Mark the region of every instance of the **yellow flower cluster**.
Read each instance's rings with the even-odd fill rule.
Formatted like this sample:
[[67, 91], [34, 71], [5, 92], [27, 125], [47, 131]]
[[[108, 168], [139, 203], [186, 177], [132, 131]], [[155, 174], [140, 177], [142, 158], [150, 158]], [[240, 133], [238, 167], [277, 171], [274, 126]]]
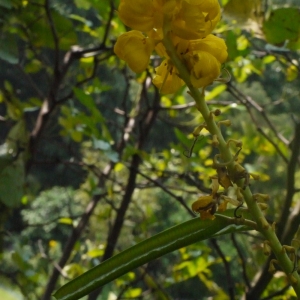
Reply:
[[157, 54], [164, 58], [160, 66], [156, 68], [156, 75], [153, 82], [164, 94], [174, 93], [182, 86], [184, 85], [184, 81], [178, 76], [178, 72], [172, 63], [166, 50], [163, 44], [165, 27], [179, 57], [189, 71], [192, 85], [197, 88], [204, 87], [212, 83], [220, 74], [220, 69], [221, 65], [227, 58], [227, 48], [223, 40], [211, 34], [220, 18], [220, 8], [218, 0], [121, 0], [118, 10], [118, 14], [123, 23], [134, 30], [123, 34], [119, 37], [115, 45], [114, 50], [119, 57], [127, 62], [129, 66], [134, 72], [139, 73], [145, 70], [149, 63], [151, 53], [155, 50]]

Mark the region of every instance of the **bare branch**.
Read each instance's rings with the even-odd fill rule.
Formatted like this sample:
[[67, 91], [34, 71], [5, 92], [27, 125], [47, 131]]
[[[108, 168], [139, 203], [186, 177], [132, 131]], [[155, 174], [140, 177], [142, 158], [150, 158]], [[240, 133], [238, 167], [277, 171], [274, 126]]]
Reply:
[[235, 291], [233, 278], [232, 277], [230, 269], [230, 265], [222, 251], [218, 244], [216, 239], [214, 238], [213, 237], [210, 241], [216, 251], [221, 258], [223, 262], [225, 268], [227, 283], [229, 296], [231, 300], [233, 300], [235, 299], [235, 295], [234, 291]]
[[278, 153], [287, 164], [288, 160], [281, 150], [278, 146], [276, 142], [274, 141], [266, 134], [264, 132], [259, 125], [250, 108], [251, 107], [253, 108], [261, 114], [268, 125], [269, 127], [280, 141], [287, 145], [289, 144], [289, 141], [278, 132], [275, 127], [269, 119], [265, 112], [263, 108], [256, 103], [252, 98], [245, 95], [231, 84], [232, 83], [228, 83], [228, 91], [238, 100], [243, 104], [244, 104], [249, 113], [250, 116], [257, 129], [275, 148]]
[[54, 42], [55, 55], [54, 56], [54, 72], [55, 76], [59, 77], [60, 75], [60, 71], [59, 67], [60, 61], [60, 56], [59, 51], [60, 51], [58, 34], [57, 33], [54, 22], [52, 17], [49, 0], [45, 0], [45, 9], [47, 17], [48, 22], [52, 33], [52, 37]]
[[236, 239], [235, 234], [231, 234], [231, 239], [235, 248], [236, 248], [237, 252], [241, 262], [242, 268], [242, 272], [244, 281], [249, 291], [251, 289], [251, 285], [246, 271], [246, 261], [242, 252], [238, 244]]
[[136, 170], [138, 174], [145, 178], [151, 182], [155, 184], [155, 186], [159, 187], [165, 192], [168, 194], [182, 205], [186, 210], [192, 217], [195, 217], [195, 215], [188, 205], [185, 202], [181, 196], [177, 196], [162, 184], [158, 181], [154, 179], [151, 178], [145, 174], [138, 170]]

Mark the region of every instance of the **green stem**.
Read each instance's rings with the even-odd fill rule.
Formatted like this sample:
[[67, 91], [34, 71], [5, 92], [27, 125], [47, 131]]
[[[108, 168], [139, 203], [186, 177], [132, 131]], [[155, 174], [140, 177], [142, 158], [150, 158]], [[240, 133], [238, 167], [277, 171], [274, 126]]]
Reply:
[[[202, 115], [206, 123], [207, 128], [212, 135], [216, 135], [219, 143], [218, 147], [223, 161], [231, 161], [227, 167], [230, 175], [234, 175], [235, 173], [233, 156], [230, 151], [219, 127], [216, 123], [201, 92], [191, 84], [190, 74], [184, 62], [180, 59], [172, 42], [169, 36], [168, 23], [164, 28], [164, 36], [163, 43], [170, 57], [180, 76], [185, 82], [190, 92], [196, 103], [196, 107]], [[282, 246], [273, 228], [269, 225], [257, 203], [253, 198], [251, 191], [248, 186], [246, 189], [242, 189], [242, 193], [245, 201], [252, 216], [257, 225], [257, 230], [269, 241], [270, 246], [278, 261], [278, 263], [289, 279], [299, 299], [300, 299], [300, 278], [297, 272], [290, 273], [294, 270], [294, 264], [283, 250]], [[243, 179], [236, 183], [242, 188], [243, 186]]]

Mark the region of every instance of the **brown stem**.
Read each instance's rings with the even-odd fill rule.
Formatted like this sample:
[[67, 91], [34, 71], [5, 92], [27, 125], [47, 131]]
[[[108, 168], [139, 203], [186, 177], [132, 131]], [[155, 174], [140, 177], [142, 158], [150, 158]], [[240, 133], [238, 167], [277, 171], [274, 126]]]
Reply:
[[216, 239], [212, 237], [211, 242], [214, 248], [218, 254], [221, 258], [225, 268], [227, 283], [229, 296], [231, 300], [233, 300], [235, 299], [234, 288], [234, 282], [232, 276], [231, 277], [230, 265], [220, 247], [218, 244]]
[[[91, 201], [87, 207], [85, 212], [82, 217], [78, 225], [73, 229], [71, 234], [68, 239], [61, 258], [58, 263], [58, 266], [62, 269], [67, 262], [73, 249], [75, 244], [86, 226], [88, 221], [94, 210], [97, 204], [103, 195], [99, 196], [95, 196]], [[42, 300], [50, 300], [52, 292], [55, 288], [56, 283], [60, 273], [57, 268], [53, 268], [53, 270], [49, 280], [46, 287]], [[107, 170], [108, 173], [111, 170]]]
[[[134, 154], [131, 161], [129, 178], [128, 179], [125, 192], [116, 216], [112, 229], [109, 234], [107, 238], [107, 242], [102, 261], [106, 260], [112, 256], [122, 229], [125, 218], [126, 213], [132, 198], [132, 196], [136, 186], [136, 180], [138, 173], [137, 171], [141, 162], [141, 158], [138, 154]], [[136, 148], [141, 150], [143, 146], [151, 129], [159, 111], [159, 100], [160, 98], [157, 92], [154, 103], [153, 108], [149, 109], [140, 124], [140, 131], [138, 143]], [[102, 290], [102, 286], [89, 295], [88, 300], [96, 300], [101, 292]]]

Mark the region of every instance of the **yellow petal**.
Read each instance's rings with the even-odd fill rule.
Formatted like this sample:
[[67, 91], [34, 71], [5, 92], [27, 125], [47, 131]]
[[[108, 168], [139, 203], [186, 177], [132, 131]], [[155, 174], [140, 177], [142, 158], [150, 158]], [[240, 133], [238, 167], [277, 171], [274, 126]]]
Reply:
[[206, 219], [214, 220], [215, 218], [216, 217], [212, 214], [211, 213], [210, 211], [202, 211], [201, 210], [200, 215], [201, 220], [208, 220]]
[[197, 54], [193, 57], [197, 58], [191, 71], [191, 81], [194, 87], [200, 88], [201, 87], [205, 87], [212, 83], [220, 74], [220, 63], [214, 56], [207, 52], [197, 52]]
[[183, 2], [181, 9], [174, 20], [172, 24], [172, 29], [173, 33], [183, 39], [191, 40], [192, 39], [199, 39], [205, 37], [205, 15], [201, 9], [197, 6], [188, 4], [187, 2]]
[[212, 178], [212, 195], [214, 195], [218, 192], [219, 188], [219, 185], [218, 178]]
[[218, 211], [220, 212], [224, 212], [227, 208], [228, 201], [225, 200], [221, 202], [218, 207]]
[[207, 13], [205, 20], [205, 26], [206, 32], [205, 30], [205, 35], [207, 35], [212, 32], [216, 25], [219, 21], [221, 17], [221, 9], [218, 0], [202, 0], [197, 2], [200, 8], [201, 9], [206, 13]]
[[196, 5], [205, 15], [205, 35], [207, 35], [212, 32], [216, 25], [219, 21], [221, 16], [221, 9], [218, 0], [184, 0], [187, 2], [192, 5]]
[[155, 12], [154, 7], [152, 1], [138, 0], [133, 1], [131, 0], [121, 0], [118, 10], [118, 14], [123, 23], [129, 27], [136, 30], [144, 31], [150, 31], [154, 26], [154, 16]]
[[159, 43], [155, 46], [155, 50], [158, 55], [162, 57], [167, 58], [168, 56], [165, 48], [164, 46], [161, 42]]
[[205, 35], [205, 30], [199, 31], [198, 32], [191, 28], [187, 27], [185, 21], [179, 19], [172, 22], [172, 32], [179, 37], [183, 39], [191, 40], [200, 39], [204, 37]]
[[126, 61], [128, 65], [134, 72], [139, 73], [145, 70], [148, 65], [150, 60], [150, 56], [154, 48], [154, 40], [151, 39], [144, 36], [141, 32], [133, 30], [123, 34], [118, 38], [116, 43], [114, 47], [114, 51], [118, 57]]
[[183, 80], [178, 77], [177, 72], [177, 71], [174, 66], [172, 66], [168, 60], [169, 59], [165, 59], [161, 64], [160, 66], [155, 69], [156, 70], [156, 74], [152, 82], [159, 89], [162, 94], [170, 94], [174, 93], [181, 87], [185, 84]]
[[210, 210], [214, 204], [213, 197], [212, 195], [205, 195], [207, 196], [203, 196], [199, 197], [197, 201], [195, 201], [192, 205], [192, 209], [194, 212], [198, 212], [206, 210]]
[[209, 35], [203, 39], [199, 40], [190, 41], [190, 50], [193, 51], [204, 51], [208, 52], [217, 58], [220, 63], [224, 63], [226, 60], [228, 55], [227, 51], [227, 47], [224, 40], [220, 38], [213, 35]]
[[232, 187], [232, 183], [229, 177], [227, 169], [224, 167], [219, 167], [221, 168], [217, 168], [218, 180], [220, 185], [226, 189], [224, 190], [226, 190], [231, 187]]

